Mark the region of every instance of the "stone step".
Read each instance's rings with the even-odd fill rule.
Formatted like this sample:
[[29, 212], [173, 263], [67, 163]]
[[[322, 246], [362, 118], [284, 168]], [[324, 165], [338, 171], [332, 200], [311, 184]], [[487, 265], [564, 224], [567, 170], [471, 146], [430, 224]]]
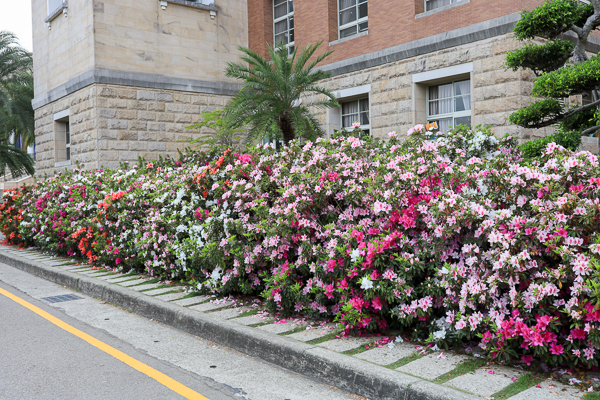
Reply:
[[273, 323], [265, 325], [258, 327], [258, 329], [277, 334], [281, 334], [295, 329], [299, 327], [305, 326], [308, 324], [304, 323], [295, 321], [289, 321], [284, 323]]
[[205, 312], [218, 309], [225, 308], [233, 304], [233, 302], [216, 303], [207, 302], [193, 306], [190, 306], [189, 309], [192, 309], [196, 311]]
[[285, 336], [289, 337], [299, 341], [306, 342], [318, 339], [331, 333], [336, 332], [335, 325], [329, 325], [322, 327], [311, 327], [311, 329], [308, 329]]
[[397, 361], [411, 355], [415, 352], [415, 347], [408, 343], [395, 343], [393, 347], [389, 347], [387, 344], [380, 348], [376, 347], [361, 353], [354, 355], [354, 357], [377, 364], [384, 366], [392, 364]]
[[342, 352], [352, 350], [378, 339], [373, 337], [344, 337], [342, 338], [329, 340], [321, 343], [317, 344], [317, 346], [323, 347], [336, 352]]
[[212, 297], [205, 295], [203, 296], [196, 296], [183, 299], [179, 300], [173, 301], [174, 304], [177, 304], [183, 306], [188, 306], [197, 304], [202, 303], [210, 299]]
[[439, 356], [443, 353], [435, 352], [418, 359], [396, 369], [398, 371], [422, 378], [429, 379], [433, 379], [449, 372], [455, 369], [457, 365], [467, 359], [467, 356], [453, 354], [444, 352], [445, 359]]

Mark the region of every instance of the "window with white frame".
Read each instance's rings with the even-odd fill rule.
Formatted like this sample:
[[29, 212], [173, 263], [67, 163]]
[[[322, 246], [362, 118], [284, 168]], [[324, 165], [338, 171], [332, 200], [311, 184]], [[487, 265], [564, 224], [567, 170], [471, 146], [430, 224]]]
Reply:
[[437, 122], [438, 126], [440, 132], [446, 132], [450, 127], [460, 125], [471, 125], [471, 103], [470, 80], [461, 80], [444, 84], [428, 86], [427, 91], [427, 118], [429, 123]]
[[368, 135], [370, 131], [369, 102], [369, 97], [354, 100], [341, 102], [341, 122], [342, 128], [349, 130], [354, 130], [353, 124], [356, 122], [360, 122], [360, 128]]
[[274, 39], [275, 47], [282, 43], [287, 47], [289, 56], [294, 52], [294, 9], [293, 0], [274, 0], [273, 4], [274, 30]]
[[465, 0], [425, 0], [425, 11], [429, 11], [448, 5], [456, 3], [458, 3]]
[[339, 23], [339, 37], [340, 39], [368, 31], [368, 7], [367, 0], [338, 0]]

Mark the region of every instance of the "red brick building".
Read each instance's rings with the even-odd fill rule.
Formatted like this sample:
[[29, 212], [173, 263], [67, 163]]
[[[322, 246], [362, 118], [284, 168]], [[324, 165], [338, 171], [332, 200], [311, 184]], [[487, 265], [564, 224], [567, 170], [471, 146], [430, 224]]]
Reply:
[[[524, 140], [548, 133], [542, 130], [527, 130], [510, 124], [506, 119], [510, 114], [530, 101], [529, 94], [534, 76], [526, 71], [506, 71], [503, 65], [507, 52], [520, 46], [511, 32], [522, 10], [532, 10], [544, 0], [248, 0], [249, 47], [264, 55], [268, 46], [283, 40], [291, 49], [322, 41], [319, 51], [334, 50], [321, 67], [333, 74], [325, 84], [339, 99], [343, 107], [320, 112], [319, 118], [329, 132], [358, 120], [376, 136], [383, 136], [391, 130], [405, 131], [411, 125], [437, 120], [442, 128], [459, 123], [491, 125], [498, 136], [508, 132]], [[597, 53], [600, 41], [595, 39], [589, 51]]]

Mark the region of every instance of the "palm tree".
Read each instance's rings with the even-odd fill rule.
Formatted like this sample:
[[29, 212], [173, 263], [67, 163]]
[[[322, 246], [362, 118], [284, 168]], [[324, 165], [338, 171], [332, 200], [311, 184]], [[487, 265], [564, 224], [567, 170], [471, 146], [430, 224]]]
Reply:
[[[268, 134], [283, 138], [286, 144], [297, 137], [312, 138], [323, 133], [319, 123], [309, 111], [309, 107], [323, 108], [339, 106], [333, 94], [326, 89], [316, 85], [318, 81], [331, 75], [327, 72], [315, 69], [316, 65], [332, 53], [331, 50], [309, 61], [322, 42], [315, 45], [310, 44], [297, 55], [298, 49], [288, 58], [288, 52], [284, 45], [274, 48], [269, 46], [268, 51], [272, 62], [266, 59], [254, 51], [244, 47], [238, 49], [245, 54], [240, 59], [245, 63], [229, 63], [225, 75], [245, 81], [242, 88], [226, 107], [224, 115], [228, 125], [232, 128], [248, 127], [247, 141], [264, 138]], [[316, 100], [306, 102], [310, 94]]]
[[7, 167], [13, 176], [19, 176], [25, 173], [33, 175], [35, 171], [33, 159], [21, 148], [16, 146], [16, 141], [11, 143], [10, 137], [22, 137], [25, 147], [34, 143], [34, 115], [31, 103], [33, 96], [32, 54], [19, 46], [15, 35], [6, 31], [0, 31], [0, 175], [4, 175]]

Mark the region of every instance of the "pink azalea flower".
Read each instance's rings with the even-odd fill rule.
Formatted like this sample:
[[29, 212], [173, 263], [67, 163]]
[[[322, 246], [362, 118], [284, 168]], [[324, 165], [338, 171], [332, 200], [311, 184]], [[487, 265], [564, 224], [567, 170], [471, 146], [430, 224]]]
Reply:
[[527, 364], [528, 366], [531, 365], [531, 364], [533, 360], [533, 356], [529, 355], [526, 355], [521, 357], [521, 362]]
[[558, 344], [554, 344], [550, 346], [550, 352], [554, 355], [558, 355], [563, 354], [564, 350], [563, 346]]

